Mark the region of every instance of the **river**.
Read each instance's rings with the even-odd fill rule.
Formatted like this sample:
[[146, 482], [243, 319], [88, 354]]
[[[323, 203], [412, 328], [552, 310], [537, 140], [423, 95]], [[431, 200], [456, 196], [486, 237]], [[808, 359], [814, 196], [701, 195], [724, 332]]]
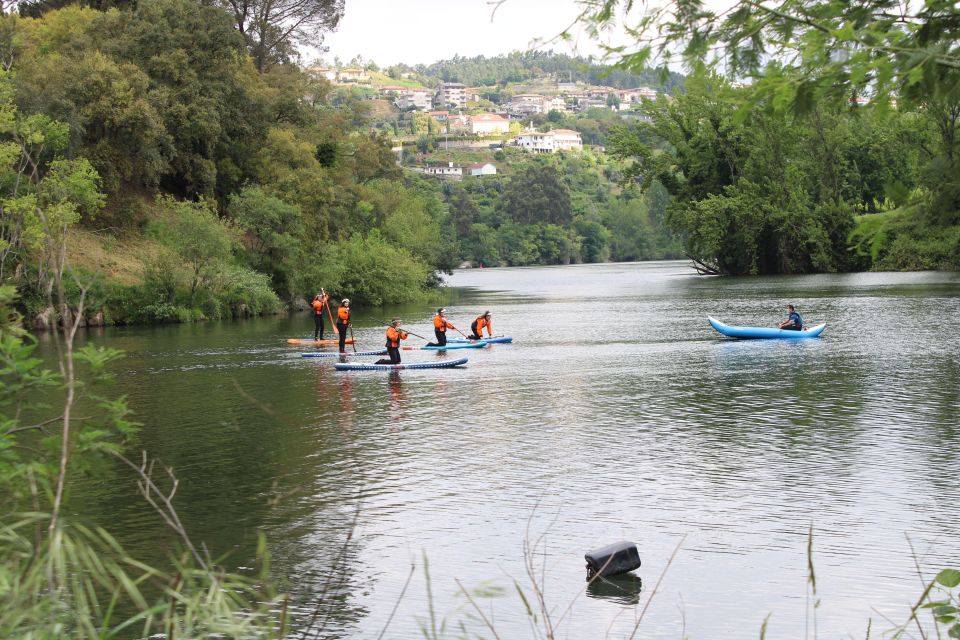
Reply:
[[[457, 289], [446, 314], [461, 329], [483, 310], [492, 310], [494, 332], [512, 335], [515, 343], [466, 352], [471, 362], [460, 370], [338, 373], [329, 360], [304, 359], [283, 338], [313, 333], [308, 315], [174, 326], [110, 328], [82, 338], [127, 351], [115, 368], [119, 384], [144, 426], [137, 444], [173, 468], [181, 483], [175, 504], [192, 535], [231, 568], [249, 572], [259, 530], [269, 539], [274, 574], [294, 594], [294, 624], [301, 624], [338, 562], [347, 573], [322, 638], [376, 638], [390, 617], [413, 565], [415, 571], [384, 638], [419, 638], [433, 608], [448, 637], [459, 637], [458, 625], [490, 638], [455, 580], [467, 589], [504, 639], [534, 637], [514, 580], [534, 602], [525, 549], [561, 639], [627, 638], [659, 579], [663, 580], [640, 625], [637, 638], [756, 638], [767, 619], [767, 638], [818, 638], [864, 637], [870, 620], [873, 637], [903, 621], [922, 590], [915, 563], [928, 579], [942, 568], [960, 566], [960, 417], [960, 273], [880, 273], [750, 278], [699, 277], [678, 262], [459, 271], [448, 280]], [[137, 493], [131, 474], [118, 466], [100, 480], [81, 482], [70, 499], [72, 512], [108, 526], [135, 556], [160, 562], [174, 541]], [[793, 302], [808, 323], [829, 322], [821, 339], [800, 341], [732, 341], [718, 336], [705, 321], [707, 313], [733, 324], [774, 325]], [[583, 553], [620, 539], [637, 542], [643, 563], [635, 577], [585, 588]], [[355, 315], [356, 335], [362, 349], [382, 346], [381, 316], [399, 314], [413, 331], [430, 336], [432, 309], [414, 305]], [[816, 594], [808, 583], [808, 544], [811, 528]], [[442, 356], [413, 350], [404, 360], [432, 360]]]

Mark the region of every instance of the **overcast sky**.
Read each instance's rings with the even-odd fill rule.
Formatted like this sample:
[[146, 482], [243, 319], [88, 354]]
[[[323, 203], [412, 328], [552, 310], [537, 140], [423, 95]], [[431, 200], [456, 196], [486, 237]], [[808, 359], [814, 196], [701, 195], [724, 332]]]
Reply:
[[[345, 62], [358, 55], [381, 66], [387, 66], [401, 62], [410, 64], [429, 63], [459, 55], [469, 57], [480, 55], [490, 56], [530, 48], [534, 38], [551, 39], [571, 25], [580, 10], [575, 0], [507, 0], [494, 11], [494, 5], [488, 0], [346, 0], [344, 15], [336, 32], [327, 35], [323, 43], [330, 51], [320, 54], [329, 64], [336, 55]], [[583, 55], [600, 53], [598, 49], [578, 28], [572, 34], [579, 34], [578, 49]], [[567, 53], [571, 52], [570, 44], [559, 42], [541, 48]], [[307, 61], [317, 58], [316, 51], [306, 54]]]

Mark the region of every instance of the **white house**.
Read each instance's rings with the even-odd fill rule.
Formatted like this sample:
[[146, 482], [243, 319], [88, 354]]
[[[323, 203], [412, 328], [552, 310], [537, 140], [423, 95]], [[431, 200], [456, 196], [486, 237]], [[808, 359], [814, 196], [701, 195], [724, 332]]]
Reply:
[[337, 70], [328, 68], [317, 65], [313, 65], [306, 71], [317, 78], [323, 78], [332, 82], [336, 80], [337, 76]]
[[556, 129], [545, 133], [531, 130], [525, 131], [515, 139], [517, 146], [533, 153], [550, 153], [567, 150], [582, 150], [582, 142], [580, 133], [572, 130], [564, 129]]
[[463, 167], [456, 165], [451, 161], [447, 165], [429, 166], [424, 169], [424, 174], [447, 178], [462, 179], [463, 175]]
[[470, 176], [477, 176], [496, 175], [497, 171], [495, 165], [489, 163], [481, 164], [474, 164], [469, 166]]
[[517, 146], [533, 153], [552, 153], [554, 150], [554, 143], [553, 136], [549, 134], [532, 130], [528, 130], [521, 133], [516, 139]]
[[450, 82], [441, 84], [436, 93], [435, 102], [438, 106], [450, 106], [454, 108], [463, 108], [467, 102], [466, 87], [461, 83]]
[[399, 95], [395, 103], [400, 110], [406, 110], [412, 107], [419, 111], [427, 111], [431, 109], [433, 105], [432, 100], [432, 92], [425, 90], [418, 90], [409, 90]]
[[470, 121], [472, 133], [478, 135], [493, 135], [504, 134], [509, 131], [509, 121], [498, 114], [484, 113], [472, 117]]
[[555, 129], [548, 132], [548, 134], [553, 136], [554, 144], [554, 149], [558, 151], [563, 150], [582, 150], [583, 146], [580, 132], [567, 129]]

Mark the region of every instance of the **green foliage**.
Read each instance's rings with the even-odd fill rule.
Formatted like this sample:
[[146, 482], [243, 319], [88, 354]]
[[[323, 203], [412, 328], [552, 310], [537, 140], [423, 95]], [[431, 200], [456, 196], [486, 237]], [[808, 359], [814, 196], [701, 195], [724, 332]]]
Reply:
[[[413, 67], [398, 64], [397, 71], [414, 71], [421, 75], [436, 78], [443, 82], [457, 81], [472, 86], [501, 87], [507, 83], [521, 83], [546, 76], [551, 76], [565, 81], [625, 88], [648, 86], [667, 92], [682, 84], [683, 78], [680, 74], [672, 72], [661, 72], [651, 69], [636, 69], [637, 73], [607, 66], [590, 59], [550, 51], [532, 50], [528, 51], [517, 51], [492, 57], [478, 56], [471, 58], [459, 57], [449, 60], [442, 60], [429, 65], [417, 65]], [[487, 93], [491, 99], [499, 96]]]
[[299, 208], [288, 204], [257, 186], [249, 186], [230, 197], [227, 211], [236, 224], [245, 234], [243, 241], [247, 256], [247, 262], [255, 269], [268, 274], [275, 288], [288, 295], [292, 292], [290, 279], [299, 262], [299, 240], [303, 232], [302, 215]]
[[427, 264], [407, 251], [390, 243], [377, 231], [372, 231], [366, 236], [355, 235], [348, 239], [325, 245], [319, 254], [302, 269], [298, 283], [299, 290], [313, 290], [315, 283], [323, 283], [327, 290], [341, 296], [349, 296], [354, 303], [376, 306], [394, 304], [420, 296], [431, 271]]
[[[679, 173], [647, 149], [621, 139], [621, 152], [641, 158], [645, 180], [655, 174], [672, 193], [689, 190], [679, 201], [716, 196], [736, 181], [743, 151], [729, 133], [756, 131], [758, 115], [769, 121], [781, 117], [782, 131], [794, 136], [800, 129], [820, 167], [808, 166], [804, 171], [818, 182], [812, 195], [814, 211], [833, 210], [825, 227], [834, 268], [844, 268], [839, 244], [850, 225], [843, 212], [850, 207], [873, 211], [916, 203], [920, 219], [898, 229], [905, 234], [890, 243], [891, 264], [942, 268], [952, 247], [952, 226], [960, 223], [960, 38], [960, 8], [956, 3], [935, 1], [893, 6], [888, 0], [867, 0], [857, 3], [810, 0], [782, 3], [774, 7], [746, 0], [739, 0], [720, 12], [698, 2], [673, 1], [639, 15], [630, 0], [606, 0], [586, 7], [581, 17], [596, 34], [622, 20], [639, 47], [608, 49], [624, 69], [643, 67], [654, 57], [662, 63], [679, 56], [701, 75], [707, 68], [722, 68], [738, 80], [749, 76], [753, 81], [740, 91], [713, 96], [734, 109], [731, 128], [717, 128], [712, 137], [702, 135], [704, 126], [694, 127], [707, 163], [699, 167], [679, 149], [671, 154], [683, 167], [679, 184], [666, 179]], [[724, 123], [723, 109], [700, 108], [700, 114], [713, 113], [702, 123]], [[710, 141], [731, 145], [729, 168], [717, 163], [725, 156]], [[656, 126], [662, 139], [673, 143], [678, 136], [665, 135], [666, 118]], [[687, 131], [691, 121], [682, 117], [671, 120], [674, 128]], [[945, 242], [925, 230], [943, 227]], [[869, 252], [858, 250], [853, 260], [860, 264]], [[807, 260], [810, 269], [823, 260]], [[767, 148], [776, 148], [766, 136]]]
[[231, 256], [238, 240], [236, 230], [220, 220], [203, 200], [197, 203], [177, 201], [169, 197], [161, 197], [158, 203], [172, 213], [170, 218], [158, 225], [158, 233], [162, 242], [171, 248], [186, 265], [189, 275], [190, 306], [194, 303], [199, 291], [210, 287], [214, 277]]
[[548, 223], [566, 225], [572, 221], [572, 208], [569, 190], [555, 167], [548, 164], [531, 163], [527, 165], [512, 177], [508, 182], [498, 206], [500, 210], [516, 222], [525, 224]]
[[798, 273], [846, 269], [847, 236], [853, 223], [854, 202], [862, 202], [864, 190], [850, 189], [859, 179], [853, 151], [858, 145], [843, 116], [827, 109], [802, 117], [779, 113], [759, 104], [744, 112], [740, 100], [743, 90], [733, 88], [714, 76], [688, 78], [687, 92], [672, 99], [662, 98], [644, 107], [651, 121], [618, 132], [611, 146], [618, 156], [634, 160], [624, 173], [647, 189], [660, 182], [673, 198], [667, 206], [667, 223], [682, 239], [687, 254], [705, 271], [735, 274]]

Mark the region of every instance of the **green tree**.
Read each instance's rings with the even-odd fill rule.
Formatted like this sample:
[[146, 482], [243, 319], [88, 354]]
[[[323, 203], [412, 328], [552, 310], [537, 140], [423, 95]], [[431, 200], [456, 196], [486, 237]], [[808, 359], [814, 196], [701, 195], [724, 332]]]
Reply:
[[514, 221], [524, 224], [547, 223], [566, 225], [572, 221], [572, 207], [569, 189], [554, 166], [543, 163], [530, 163], [513, 175], [508, 183], [497, 207]]
[[245, 37], [257, 69], [263, 71], [270, 65], [289, 60], [295, 53], [295, 45], [308, 43], [312, 46], [317, 46], [322, 42], [323, 32], [334, 30], [343, 14], [345, 0], [211, 0], [232, 13], [236, 29]]
[[257, 186], [248, 186], [238, 193], [231, 196], [227, 209], [230, 216], [245, 234], [244, 241], [250, 266], [270, 276], [274, 287], [288, 295], [292, 294], [290, 278], [300, 259], [299, 240], [303, 232], [302, 216], [299, 208], [288, 204]]
[[160, 233], [161, 239], [177, 253], [188, 269], [189, 291], [189, 301], [191, 305], [195, 304], [199, 290], [210, 287], [218, 273], [231, 257], [237, 241], [237, 235], [235, 230], [219, 219], [205, 201], [195, 202], [178, 201], [168, 196], [162, 196], [157, 203], [172, 213], [171, 217], [161, 225]]

